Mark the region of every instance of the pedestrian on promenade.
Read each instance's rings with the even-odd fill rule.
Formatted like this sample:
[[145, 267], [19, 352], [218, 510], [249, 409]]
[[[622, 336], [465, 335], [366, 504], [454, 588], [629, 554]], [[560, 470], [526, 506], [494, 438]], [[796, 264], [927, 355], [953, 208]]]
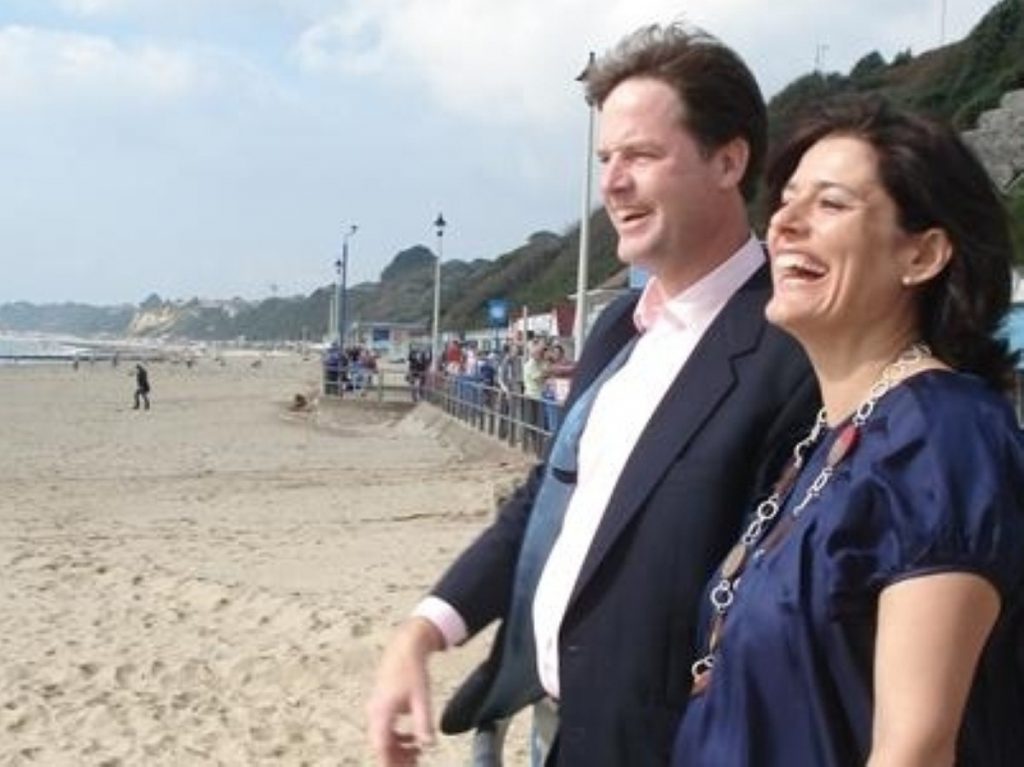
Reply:
[[523, 443], [529, 448], [539, 452], [541, 444], [541, 431], [544, 427], [543, 406], [542, 400], [547, 372], [547, 345], [543, 339], [535, 338], [528, 343], [527, 357], [523, 365], [523, 418], [524, 426]]
[[418, 349], [411, 349], [407, 358], [407, 372], [406, 377], [410, 387], [411, 398], [413, 402], [417, 402], [422, 399], [425, 377], [428, 369], [428, 365], [426, 353]]

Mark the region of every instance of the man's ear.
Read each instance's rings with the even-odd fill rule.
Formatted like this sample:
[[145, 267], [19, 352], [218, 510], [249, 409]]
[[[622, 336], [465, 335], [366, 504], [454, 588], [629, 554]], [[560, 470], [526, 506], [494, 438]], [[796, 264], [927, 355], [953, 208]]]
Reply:
[[936, 277], [945, 269], [953, 254], [953, 246], [945, 229], [934, 227], [914, 236], [915, 241], [904, 267], [903, 284], [909, 286], [924, 283]]
[[739, 187], [744, 177], [749, 160], [749, 145], [745, 139], [736, 137], [716, 149], [713, 158], [718, 175], [719, 184], [721, 188], [726, 189]]

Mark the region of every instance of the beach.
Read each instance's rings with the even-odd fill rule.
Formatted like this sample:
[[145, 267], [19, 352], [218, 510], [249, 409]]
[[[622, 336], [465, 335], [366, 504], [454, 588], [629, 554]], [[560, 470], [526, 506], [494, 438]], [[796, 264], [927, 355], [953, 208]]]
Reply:
[[[133, 365], [0, 365], [0, 476], [4, 477], [0, 511], [0, 766], [12, 765], [370, 765], [363, 710], [380, 650], [394, 628], [452, 559], [490, 521], [496, 502], [525, 472], [527, 458], [445, 419], [430, 406], [354, 398], [326, 401], [318, 397], [319, 363], [286, 354], [202, 359], [194, 365], [150, 364], [152, 410], [132, 410]], [[459, 652], [440, 654], [433, 665], [437, 706], [488, 650], [489, 632]], [[442, 738], [420, 763], [448, 767], [467, 762], [466, 738]], [[513, 732], [508, 765], [526, 763], [521, 724]], [[308, 398], [310, 409], [290, 410], [296, 393]]]

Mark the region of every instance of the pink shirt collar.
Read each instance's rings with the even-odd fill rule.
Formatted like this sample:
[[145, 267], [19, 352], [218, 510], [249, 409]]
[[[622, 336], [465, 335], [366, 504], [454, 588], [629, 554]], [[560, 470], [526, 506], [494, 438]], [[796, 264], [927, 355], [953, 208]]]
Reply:
[[634, 311], [634, 322], [639, 332], [650, 330], [658, 321], [667, 321], [678, 327], [686, 327], [701, 320], [718, 309], [726, 298], [732, 295], [765, 262], [764, 252], [757, 238], [752, 234], [742, 247], [728, 259], [692, 285], [674, 296], [668, 296], [658, 277], [652, 276], [647, 282]]

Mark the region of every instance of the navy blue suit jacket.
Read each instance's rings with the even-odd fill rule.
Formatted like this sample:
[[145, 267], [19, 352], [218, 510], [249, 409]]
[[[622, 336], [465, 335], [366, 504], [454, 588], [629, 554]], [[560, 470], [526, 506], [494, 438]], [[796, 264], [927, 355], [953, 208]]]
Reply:
[[[766, 266], [758, 271], [729, 301], [702, 338], [642, 434], [614, 490], [576, 584], [561, 627], [559, 647], [561, 699], [558, 765], [574, 767], [667, 766], [673, 735], [690, 693], [690, 665], [695, 656], [695, 621], [707, 578], [736, 538], [756, 498], [766, 493], [795, 443], [812, 422], [819, 402], [809, 363], [796, 342], [764, 320], [764, 307], [772, 290]], [[455, 562], [432, 592], [459, 610], [472, 634], [504, 615], [508, 608], [516, 560], [540, 474], [538, 469], [500, 511], [496, 520]], [[636, 331], [631, 317], [638, 297], [635, 293], [612, 304], [595, 323], [576, 370], [571, 398], [583, 390]], [[490, 658], [471, 676], [442, 717], [442, 730], [455, 733], [475, 725], [473, 705], [481, 698], [500, 658], [500, 638]]]

